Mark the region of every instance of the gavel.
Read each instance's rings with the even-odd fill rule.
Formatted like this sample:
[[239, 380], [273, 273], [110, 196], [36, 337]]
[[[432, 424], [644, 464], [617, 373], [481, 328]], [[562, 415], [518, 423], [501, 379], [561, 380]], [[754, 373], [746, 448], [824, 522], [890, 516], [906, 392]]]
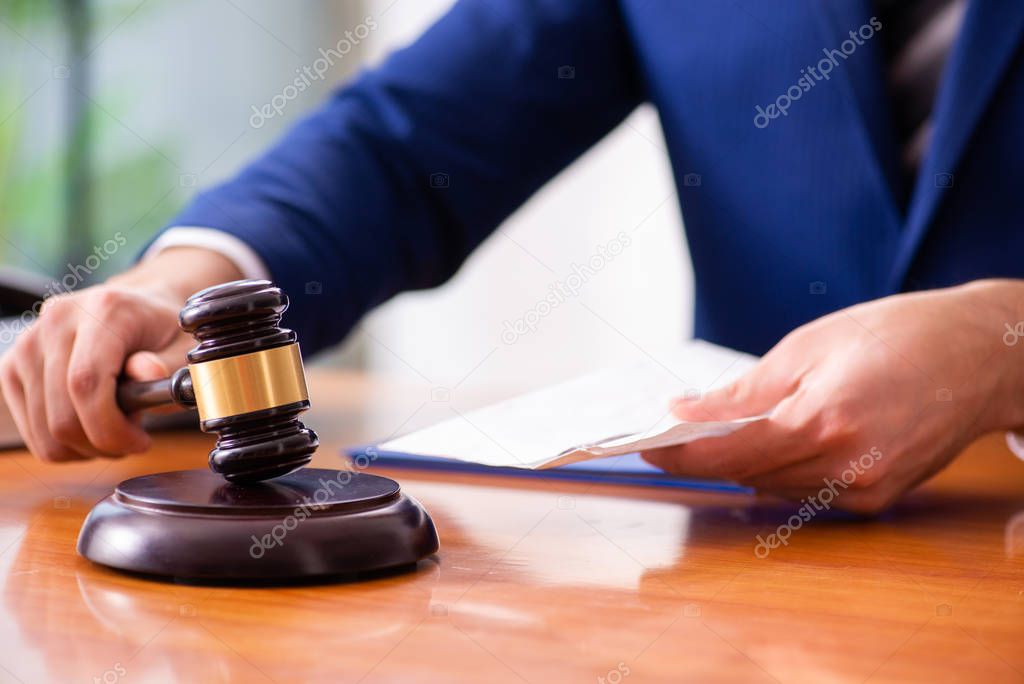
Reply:
[[117, 403], [125, 413], [172, 404], [198, 409], [201, 430], [218, 435], [217, 444], [208, 457], [211, 470], [233, 483], [257, 482], [283, 476], [307, 465], [319, 443], [316, 434], [297, 419], [310, 405], [297, 337], [293, 331], [280, 327], [281, 319], [289, 304], [286, 294], [267, 280], [239, 280], [204, 289], [189, 297], [179, 315], [179, 326], [194, 337], [198, 344], [187, 353], [188, 364], [165, 379], [144, 382], [122, 381], [117, 388]]

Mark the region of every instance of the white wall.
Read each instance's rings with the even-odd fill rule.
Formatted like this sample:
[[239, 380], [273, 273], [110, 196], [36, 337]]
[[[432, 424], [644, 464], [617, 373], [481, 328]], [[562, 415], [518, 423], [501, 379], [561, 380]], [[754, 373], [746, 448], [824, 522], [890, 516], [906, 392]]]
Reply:
[[[363, 326], [364, 359], [371, 370], [419, 378], [427, 386], [459, 389], [451, 396], [497, 395], [546, 384], [604, 366], [620, 363], [690, 337], [692, 310], [692, 273], [684, 242], [676, 198], [656, 112], [646, 105], [553, 181], [517, 213], [471, 257], [451, 282], [431, 292], [404, 294], [371, 315]], [[414, 3], [370, 0], [368, 12], [378, 17], [379, 27], [371, 38], [368, 53], [375, 60], [391, 48], [409, 42], [452, 3], [448, 0], [419, 0]], [[567, 282], [575, 263], [583, 265], [621, 231], [629, 235], [631, 244], [579, 287], [579, 293], [537, 320], [536, 328], [510, 345], [502, 339], [503, 324], [535, 311], [555, 281]]]

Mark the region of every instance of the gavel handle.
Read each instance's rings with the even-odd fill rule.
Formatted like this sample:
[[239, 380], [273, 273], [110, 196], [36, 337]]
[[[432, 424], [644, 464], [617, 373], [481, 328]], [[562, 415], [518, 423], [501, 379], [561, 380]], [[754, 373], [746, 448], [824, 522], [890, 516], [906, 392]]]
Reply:
[[133, 413], [144, 409], [173, 404], [189, 407], [195, 407], [195, 397], [188, 368], [181, 368], [170, 377], [152, 381], [124, 381], [119, 384], [117, 390], [117, 402], [122, 411], [127, 414]]

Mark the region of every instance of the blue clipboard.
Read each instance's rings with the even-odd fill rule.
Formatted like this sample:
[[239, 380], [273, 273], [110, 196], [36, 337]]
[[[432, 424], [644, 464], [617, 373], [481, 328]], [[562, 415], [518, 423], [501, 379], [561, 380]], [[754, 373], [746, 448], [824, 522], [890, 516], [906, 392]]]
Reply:
[[438, 472], [472, 473], [525, 478], [674, 488], [727, 493], [753, 493], [753, 489], [722, 481], [681, 478], [668, 474], [643, 460], [638, 453], [579, 462], [550, 469], [534, 470], [522, 468], [488, 466], [454, 459], [397, 452], [381, 451], [371, 444], [345, 449], [345, 453], [351, 460], [362, 456], [371, 468], [378, 467]]

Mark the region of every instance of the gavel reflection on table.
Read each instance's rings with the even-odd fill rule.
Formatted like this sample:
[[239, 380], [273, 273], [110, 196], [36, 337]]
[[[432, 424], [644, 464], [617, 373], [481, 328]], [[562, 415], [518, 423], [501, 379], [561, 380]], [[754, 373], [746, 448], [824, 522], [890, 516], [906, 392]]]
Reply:
[[425, 510], [388, 478], [345, 470], [305, 469], [318, 445], [318, 438], [297, 417], [310, 406], [296, 333], [279, 326], [289, 300], [279, 288], [264, 280], [245, 280], [214, 286], [190, 296], [180, 314], [179, 325], [199, 343], [187, 355], [188, 365], [165, 379], [145, 382], [123, 381], [117, 389], [117, 403], [127, 413], [174, 403], [198, 409], [201, 430], [219, 437], [209, 459], [210, 469], [153, 474], [126, 480], [90, 511], [79, 536], [78, 551], [94, 562], [131, 572], [196, 580], [275, 580], [344, 575], [413, 564], [439, 548], [434, 525]]

